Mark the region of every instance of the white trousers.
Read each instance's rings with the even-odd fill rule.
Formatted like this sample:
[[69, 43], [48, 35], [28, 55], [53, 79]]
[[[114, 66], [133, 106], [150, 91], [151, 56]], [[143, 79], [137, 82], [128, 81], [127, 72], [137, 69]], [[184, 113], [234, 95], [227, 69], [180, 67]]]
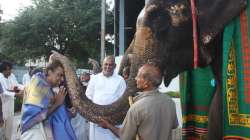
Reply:
[[15, 140], [15, 136], [11, 136], [13, 135], [17, 134], [12, 132], [17, 130], [17, 128], [14, 128], [13, 124], [14, 118], [14, 97], [9, 96], [5, 95], [1, 95], [2, 103], [3, 116], [4, 124], [4, 132], [6, 140]]
[[13, 127], [14, 116], [10, 117], [8, 119], [4, 120], [4, 132], [6, 140], [15, 140], [15, 134], [17, 134], [12, 132], [17, 130], [16, 129], [16, 128]]

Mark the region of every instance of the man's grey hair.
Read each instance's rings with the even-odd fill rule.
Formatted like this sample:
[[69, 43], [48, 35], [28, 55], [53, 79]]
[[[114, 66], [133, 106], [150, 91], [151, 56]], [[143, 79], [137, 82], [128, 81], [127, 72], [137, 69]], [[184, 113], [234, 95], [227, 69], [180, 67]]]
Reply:
[[102, 65], [104, 61], [110, 59], [115, 62], [115, 56], [111, 55], [107, 56], [106, 56], [103, 61], [102, 63]]
[[145, 71], [143, 74], [143, 76], [144, 80], [145, 80], [151, 83], [153, 85], [151, 86], [158, 87], [159, 87], [162, 82], [162, 77], [163, 79], [161, 71], [158, 67], [151, 64], [145, 64], [150, 68], [146, 70]]
[[161, 77], [157, 77], [153, 75], [149, 72], [147, 73], [145, 73], [144, 76], [143, 76], [146, 81], [150, 82], [153, 86], [154, 87], [159, 87], [161, 85], [162, 81], [162, 77], [160, 76]]

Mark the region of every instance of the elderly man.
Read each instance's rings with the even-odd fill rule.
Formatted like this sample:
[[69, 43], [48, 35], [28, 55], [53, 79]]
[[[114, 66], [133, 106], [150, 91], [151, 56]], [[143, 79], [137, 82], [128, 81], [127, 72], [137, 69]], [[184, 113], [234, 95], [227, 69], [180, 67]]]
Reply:
[[[93, 76], [90, 80], [86, 91], [86, 96], [90, 99], [95, 103], [101, 105], [105, 105], [110, 104], [117, 100], [120, 96], [121, 97], [124, 92], [126, 88], [126, 84], [123, 78], [114, 72], [114, 70], [116, 66], [115, 62], [115, 58], [112, 56], [107, 56], [104, 60], [102, 66], [102, 72], [98, 74]], [[90, 132], [89, 139], [92, 140], [113, 140], [117, 139], [112, 133], [109, 129], [104, 129], [96, 124], [92, 123], [90, 125]]]
[[102, 127], [110, 129], [115, 135], [121, 138], [121, 140], [133, 140], [137, 133], [141, 140], [171, 140], [171, 130], [177, 127], [178, 125], [175, 107], [174, 103], [169, 96], [162, 94], [157, 90], [159, 85], [160, 85], [162, 80], [162, 76], [160, 70], [156, 67], [149, 64], [145, 64], [140, 68], [136, 77], [137, 87], [141, 91], [138, 96], [135, 97], [135, 103], [131, 107], [127, 113], [126, 117], [123, 123], [123, 127], [121, 129], [117, 128], [110, 124], [105, 120], [101, 118], [100, 120], [100, 124]]

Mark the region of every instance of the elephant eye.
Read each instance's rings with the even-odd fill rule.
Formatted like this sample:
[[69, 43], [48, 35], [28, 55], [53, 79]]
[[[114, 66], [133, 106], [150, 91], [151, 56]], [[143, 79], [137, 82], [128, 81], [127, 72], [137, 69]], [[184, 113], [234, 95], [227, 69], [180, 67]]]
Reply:
[[151, 28], [154, 33], [154, 31], [156, 32], [160, 32], [160, 31], [168, 29], [168, 28], [171, 24], [171, 18], [168, 11], [166, 11], [163, 7], [155, 5], [153, 5], [148, 7], [147, 6], [145, 15], [144, 19], [145, 25]]
[[183, 22], [188, 20], [188, 16], [184, 15], [187, 13], [186, 10], [187, 9], [185, 5], [181, 3], [180, 3], [170, 6], [170, 8], [165, 9], [170, 12], [169, 13], [171, 17], [171, 22], [173, 26], [179, 26], [179, 24], [183, 23]]

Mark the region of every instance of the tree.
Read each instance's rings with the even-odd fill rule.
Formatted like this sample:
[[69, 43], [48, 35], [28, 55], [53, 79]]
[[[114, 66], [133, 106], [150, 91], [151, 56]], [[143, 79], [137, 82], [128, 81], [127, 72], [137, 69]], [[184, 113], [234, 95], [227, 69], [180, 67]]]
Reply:
[[2, 19], [3, 10], [1, 8], [1, 4], [0, 7], [0, 22]]
[[[101, 2], [97, 0], [33, 0], [33, 6], [28, 7], [21, 11], [17, 17], [12, 21], [4, 24], [1, 30], [3, 36], [1, 37], [0, 42], [2, 52], [8, 55], [19, 63], [23, 63], [26, 59], [35, 59], [42, 56], [48, 57], [51, 50], [55, 50], [68, 56], [80, 66], [86, 66], [87, 58], [91, 57], [99, 60], [100, 44], [100, 28]], [[107, 11], [107, 34], [113, 34], [113, 15], [112, 11]]]

